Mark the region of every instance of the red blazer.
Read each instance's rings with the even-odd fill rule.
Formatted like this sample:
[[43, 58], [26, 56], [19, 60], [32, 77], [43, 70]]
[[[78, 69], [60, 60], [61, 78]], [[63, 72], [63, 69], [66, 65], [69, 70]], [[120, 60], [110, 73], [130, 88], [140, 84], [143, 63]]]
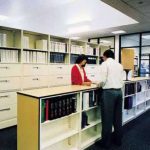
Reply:
[[84, 80], [83, 82], [82, 79], [82, 78], [79, 70], [77, 66], [75, 64], [72, 68], [71, 73], [71, 79], [72, 85], [82, 85], [83, 83], [84, 82], [92, 82], [87, 78], [84, 68], [83, 69], [84, 76]]

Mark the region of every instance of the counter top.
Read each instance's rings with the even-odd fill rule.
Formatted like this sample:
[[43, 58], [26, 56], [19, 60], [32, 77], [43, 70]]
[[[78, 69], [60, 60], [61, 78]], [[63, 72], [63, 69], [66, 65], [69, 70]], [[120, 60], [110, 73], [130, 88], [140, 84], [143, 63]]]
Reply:
[[143, 80], [147, 80], [150, 79], [150, 77], [134, 77], [136, 78], [132, 78], [132, 79], [128, 81], [124, 81], [125, 83], [128, 82], [134, 82]]
[[59, 95], [67, 93], [71, 93], [76, 92], [89, 90], [94, 89], [98, 88], [97, 87], [96, 85], [92, 84], [91, 86], [87, 86], [73, 85], [62, 86], [56, 87], [45, 88], [39, 89], [26, 90], [24, 91], [18, 92], [16, 93], [30, 96], [38, 98], [50, 96]]

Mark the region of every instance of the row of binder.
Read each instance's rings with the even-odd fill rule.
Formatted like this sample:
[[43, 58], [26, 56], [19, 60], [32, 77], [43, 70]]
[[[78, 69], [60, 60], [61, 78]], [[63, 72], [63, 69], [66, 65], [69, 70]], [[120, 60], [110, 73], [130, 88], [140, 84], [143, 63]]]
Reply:
[[50, 62], [53, 63], [64, 63], [65, 61], [65, 54], [63, 53], [52, 53], [51, 51], [50, 56]]
[[23, 62], [26, 63], [40, 63], [44, 64], [47, 63], [47, 53], [45, 52], [29, 51], [24, 51], [23, 54]]
[[90, 91], [88, 92], [84, 92], [83, 94], [82, 109], [83, 110], [85, 110], [89, 108], [97, 105], [98, 101], [98, 93], [95, 91]]
[[75, 45], [71, 45], [71, 53], [76, 54], [83, 54], [84, 52], [84, 47], [83, 46]]
[[18, 50], [12, 50], [4, 49], [0, 49], [0, 62], [3, 63], [18, 63], [18, 60], [19, 54]]
[[50, 44], [50, 51], [55, 52], [63, 52], [63, 53], [67, 52], [67, 44], [62, 42], [55, 42], [51, 41]]
[[70, 114], [73, 113], [75, 113], [77, 110], [77, 100], [76, 95], [66, 95], [68, 96], [63, 96], [55, 98], [51, 98], [43, 100], [42, 99], [41, 118], [41, 122], [45, 122], [44, 121], [56, 119]]
[[133, 94], [135, 94], [136, 90], [136, 84], [134, 83], [127, 83], [129, 84], [125, 84], [125, 96]]
[[0, 33], [0, 47], [6, 47], [7, 45], [7, 35], [3, 33]]
[[99, 53], [98, 48], [93, 48], [89, 46], [87, 46], [86, 51], [86, 55], [91, 55], [98, 56], [98, 51]]

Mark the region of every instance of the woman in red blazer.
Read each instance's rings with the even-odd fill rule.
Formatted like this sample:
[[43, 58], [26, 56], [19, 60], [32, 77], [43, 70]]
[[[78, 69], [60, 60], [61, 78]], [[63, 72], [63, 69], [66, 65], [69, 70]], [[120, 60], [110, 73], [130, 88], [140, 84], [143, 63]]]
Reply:
[[71, 77], [72, 85], [86, 85], [90, 86], [92, 82], [87, 78], [86, 73], [84, 69], [85, 66], [88, 60], [88, 58], [84, 55], [79, 55], [76, 61], [76, 63], [72, 68], [71, 73]]

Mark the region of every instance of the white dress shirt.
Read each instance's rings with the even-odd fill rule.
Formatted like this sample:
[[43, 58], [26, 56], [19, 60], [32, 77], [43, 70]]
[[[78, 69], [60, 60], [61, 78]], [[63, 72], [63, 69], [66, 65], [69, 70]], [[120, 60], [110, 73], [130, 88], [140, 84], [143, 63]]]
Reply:
[[123, 66], [119, 63], [113, 59], [112, 58], [108, 58], [105, 62], [102, 63], [100, 71], [101, 72], [100, 79], [100, 85], [101, 85], [103, 89], [117, 89], [122, 88], [124, 83], [123, 80]]
[[78, 68], [82, 78], [82, 81], [84, 81], [84, 73], [82, 68], [79, 68], [81, 67], [77, 64], [76, 63], [77, 68]]

